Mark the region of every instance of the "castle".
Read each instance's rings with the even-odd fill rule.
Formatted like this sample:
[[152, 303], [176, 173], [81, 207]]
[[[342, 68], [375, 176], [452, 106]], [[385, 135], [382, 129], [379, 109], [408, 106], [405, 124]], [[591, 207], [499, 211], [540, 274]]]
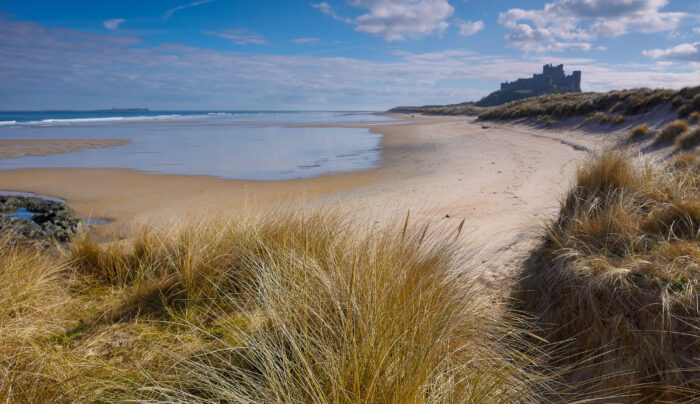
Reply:
[[563, 64], [555, 66], [551, 64], [543, 65], [543, 72], [540, 74], [534, 74], [532, 78], [528, 79], [519, 79], [513, 82], [509, 82], [501, 83], [501, 91], [531, 91], [538, 92], [557, 88], [564, 91], [561, 92], [581, 92], [581, 71], [573, 71], [573, 75], [565, 76]]
[[581, 92], [581, 71], [575, 71], [570, 75], [565, 75], [563, 64], [555, 66], [551, 64], [543, 65], [543, 70], [541, 74], [534, 74], [532, 78], [522, 79], [518, 79], [513, 82], [507, 82], [501, 83], [500, 91], [496, 91], [476, 102], [475, 105], [483, 107], [494, 106], [517, 100], [544, 94], [557, 93]]

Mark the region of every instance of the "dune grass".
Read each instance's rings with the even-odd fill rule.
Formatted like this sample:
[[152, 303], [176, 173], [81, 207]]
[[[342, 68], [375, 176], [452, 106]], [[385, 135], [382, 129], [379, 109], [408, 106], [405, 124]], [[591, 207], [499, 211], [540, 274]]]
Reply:
[[681, 120], [677, 120], [667, 125], [655, 136], [653, 144], [657, 145], [667, 143], [673, 142], [679, 136], [688, 130], [688, 125], [685, 121]]
[[611, 123], [615, 126], [626, 121], [626, 117], [646, 113], [659, 106], [666, 104], [675, 110], [679, 118], [700, 116], [700, 86], [684, 88], [680, 90], [642, 88], [610, 91], [606, 93], [580, 93], [546, 94], [514, 101], [493, 107], [479, 107], [471, 103], [447, 105], [433, 105], [418, 107], [397, 107], [387, 112], [435, 115], [478, 115], [481, 120], [501, 120], [546, 117], [562, 119], [578, 116], [588, 116], [587, 121], [596, 119], [601, 123]]
[[52, 356], [43, 352], [42, 342], [54, 335], [65, 331], [61, 326], [70, 314], [72, 300], [66, 282], [62, 277], [63, 266], [41, 252], [16, 245], [10, 245], [8, 239], [2, 239], [0, 251], [0, 401], [4, 403], [15, 402], [44, 402], [46, 394], [58, 396], [58, 392], [53, 389], [62, 376], [61, 367], [52, 361]]
[[693, 148], [700, 144], [700, 128], [697, 128], [677, 138], [676, 143], [676, 150], [688, 150]]
[[641, 125], [640, 125], [631, 130], [628, 136], [629, 141], [630, 140], [635, 140], [647, 135], [649, 132], [649, 128], [647, 124], [646, 123]]
[[267, 215], [203, 221], [139, 231], [132, 240], [101, 244], [87, 236], [74, 241], [70, 249], [59, 253], [42, 250], [26, 250], [3, 242], [0, 293], [0, 402], [110, 402], [123, 401], [184, 402], [485, 402], [538, 402], [548, 391], [548, 380], [536, 371], [539, 350], [526, 340], [521, 319], [503, 309], [469, 279], [470, 257], [457, 244], [460, 228], [430, 230], [407, 220], [393, 227], [360, 226], [358, 221], [327, 213], [304, 214], [277, 213]]
[[568, 402], [587, 398], [619, 402], [700, 401], [700, 156], [684, 152], [662, 167], [615, 150], [593, 158], [578, 170], [575, 185], [562, 203], [559, 216], [546, 227], [541, 243], [532, 251], [506, 304], [473, 281], [478, 261], [461, 245], [462, 226], [432, 228], [407, 217], [385, 226], [327, 211], [279, 211], [200, 220], [135, 230], [131, 239], [102, 244], [86, 233], [68, 245], [50, 249], [0, 242], [0, 403], [113, 402], [457, 403]]
[[[564, 118], [587, 115], [601, 123], [611, 122], [622, 123], [625, 116], [634, 115], [647, 112], [659, 105], [675, 101], [674, 108], [689, 108], [695, 89], [699, 87], [677, 91], [661, 89], [641, 89], [617, 90], [605, 93], [573, 93], [544, 95], [523, 99], [487, 109], [479, 115], [480, 119], [491, 120], [533, 118], [539, 115], [548, 115], [554, 118]], [[616, 114], [613, 118], [608, 114]]]
[[626, 121], [626, 117], [624, 115], [618, 114], [613, 117], [611, 122], [613, 126], [622, 124], [623, 123]]
[[454, 116], [458, 115], [475, 116], [480, 114], [487, 110], [488, 107], [480, 107], [473, 104], [475, 103], [468, 102], [468, 103], [445, 105], [408, 106], [402, 106], [390, 109], [390, 110], [386, 112], [393, 113], [415, 114], [436, 115], [443, 115]]
[[590, 366], [579, 369], [573, 379], [596, 380], [594, 391], [622, 388], [629, 402], [688, 401], [700, 399], [700, 314], [698, 295], [700, 283], [700, 161], [696, 155], [682, 155], [666, 168], [636, 161], [633, 157], [618, 151], [609, 151], [585, 164], [578, 171], [575, 185], [562, 204], [559, 217], [548, 226], [541, 244], [535, 249], [522, 271], [522, 279], [514, 290], [516, 308], [535, 314], [537, 322], [546, 328], [541, 337], [568, 345], [568, 360], [590, 360]]

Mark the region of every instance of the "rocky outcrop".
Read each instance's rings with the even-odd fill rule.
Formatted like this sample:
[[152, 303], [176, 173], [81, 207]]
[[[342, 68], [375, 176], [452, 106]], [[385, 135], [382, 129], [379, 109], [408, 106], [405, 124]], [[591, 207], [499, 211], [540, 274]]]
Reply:
[[0, 213], [11, 214], [23, 208], [32, 213], [31, 219], [19, 219], [9, 216], [0, 216], [0, 236], [9, 238], [16, 241], [48, 240], [52, 239], [62, 242], [69, 241], [71, 237], [84, 230], [85, 225], [70, 207], [64, 203], [35, 197], [11, 196], [0, 196]]

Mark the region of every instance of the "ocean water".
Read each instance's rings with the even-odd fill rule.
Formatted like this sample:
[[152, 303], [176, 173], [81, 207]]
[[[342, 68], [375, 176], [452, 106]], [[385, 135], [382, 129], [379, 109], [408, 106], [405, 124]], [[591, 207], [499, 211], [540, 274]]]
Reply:
[[26, 156], [9, 159], [0, 159], [0, 170], [55, 167], [68, 168], [129, 168], [151, 173], [197, 175], [205, 175], [236, 179], [267, 180], [306, 178], [325, 174], [369, 169], [377, 165], [380, 157], [380, 136], [366, 128], [322, 127], [317, 125], [367, 125], [393, 123], [393, 119], [366, 112], [220, 111], [179, 111], [108, 110], [104, 111], [0, 111], [0, 139], [127, 139], [130, 144], [47, 156]]

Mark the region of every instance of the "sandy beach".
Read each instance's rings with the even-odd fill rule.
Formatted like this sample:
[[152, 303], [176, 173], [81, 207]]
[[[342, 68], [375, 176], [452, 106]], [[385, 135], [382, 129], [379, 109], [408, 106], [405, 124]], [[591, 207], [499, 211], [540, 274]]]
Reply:
[[[406, 214], [410, 209], [412, 217], [457, 227], [464, 218], [464, 240], [479, 249], [486, 268], [485, 278], [494, 279], [507, 272], [535, 238], [537, 225], [554, 213], [560, 197], [571, 180], [576, 163], [590, 150], [601, 146], [602, 136], [568, 131], [540, 130], [520, 125], [478, 122], [472, 117], [399, 117], [407, 123], [386, 125], [367, 125], [372, 131], [382, 134], [382, 164], [377, 169], [294, 180], [276, 181], [240, 181], [211, 177], [149, 174], [127, 169], [31, 169], [0, 172], [0, 190], [23, 191], [65, 199], [81, 217], [110, 219], [111, 223], [98, 229], [101, 234], [124, 229], [126, 224], [175, 220], [195, 214], [222, 214], [269, 208], [276, 204], [303, 204], [309, 206], [340, 207], [369, 220], [378, 221]], [[51, 148], [52, 142], [42, 141], [37, 144]]]
[[123, 139], [60, 139], [50, 140], [28, 139], [14, 139], [10, 140], [0, 140], [0, 159], [13, 158], [29, 156], [43, 156], [81, 151], [87, 149], [119, 146], [129, 143]]

